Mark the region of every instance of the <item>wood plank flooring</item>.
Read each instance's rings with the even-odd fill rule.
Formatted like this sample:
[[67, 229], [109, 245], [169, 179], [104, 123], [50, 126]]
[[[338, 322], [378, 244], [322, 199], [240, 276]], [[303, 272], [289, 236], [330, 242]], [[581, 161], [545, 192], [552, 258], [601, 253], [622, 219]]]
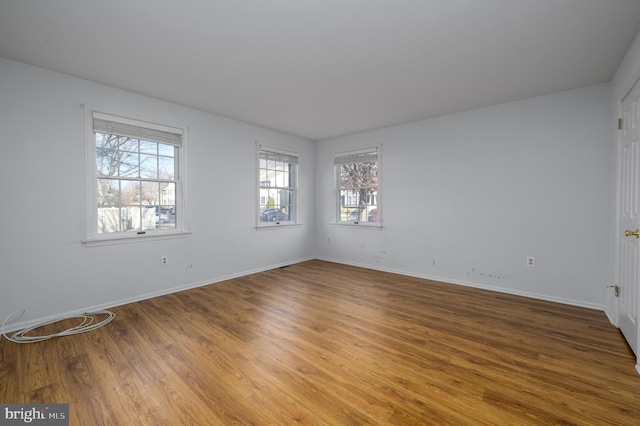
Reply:
[[87, 333], [30, 344], [17, 344], [0, 340], [0, 403], [70, 403], [70, 425], [291, 425], [424, 425], [640, 425], [640, 378], [634, 370], [635, 359], [619, 332], [602, 312], [315, 260], [114, 308], [117, 318], [103, 328]]

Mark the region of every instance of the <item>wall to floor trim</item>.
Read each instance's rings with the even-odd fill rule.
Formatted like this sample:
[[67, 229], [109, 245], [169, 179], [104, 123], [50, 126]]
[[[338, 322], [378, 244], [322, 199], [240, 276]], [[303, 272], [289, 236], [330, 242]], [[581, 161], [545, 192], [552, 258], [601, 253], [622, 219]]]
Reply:
[[398, 270], [391, 268], [387, 268], [354, 262], [346, 261], [339, 259], [324, 257], [317, 258], [321, 260], [374, 270], [429, 280], [450, 284], [459, 285], [485, 290], [525, 297], [568, 305], [603, 311], [608, 315], [604, 305], [587, 303], [581, 301], [551, 297], [547, 295], [519, 291], [515, 290], [489, 286], [467, 281], [453, 280], [446, 278]]
[[[136, 302], [179, 292], [195, 288], [213, 284], [274, 269], [299, 263], [315, 259], [312, 257], [308, 257], [271, 265], [224, 276], [185, 285], [174, 287], [160, 291], [147, 293], [129, 298], [115, 300], [102, 304], [86, 307], [80, 310], [69, 311], [54, 315], [17, 323], [13, 321], [5, 325], [4, 333], [8, 333], [26, 328], [32, 327], [45, 322], [74, 316], [89, 312], [112, 308]], [[3, 317], [0, 322], [6, 320]]]
[[604, 312], [611, 323], [611, 324], [617, 328], [618, 327], [617, 322], [617, 315], [614, 315], [611, 311], [609, 306], [608, 305], [604, 305]]

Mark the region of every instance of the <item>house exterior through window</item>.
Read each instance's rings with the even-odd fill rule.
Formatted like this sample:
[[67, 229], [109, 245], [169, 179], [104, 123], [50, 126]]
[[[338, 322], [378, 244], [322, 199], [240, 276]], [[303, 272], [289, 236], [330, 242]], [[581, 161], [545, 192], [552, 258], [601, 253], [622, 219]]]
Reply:
[[367, 224], [380, 224], [379, 213], [379, 148], [371, 148], [363, 150], [333, 154], [336, 188], [336, 202], [335, 219], [336, 223]]
[[258, 197], [258, 227], [297, 223], [297, 188], [298, 166], [298, 154], [275, 148], [259, 145], [259, 174]]
[[89, 185], [88, 196], [89, 201], [87, 227], [87, 240], [95, 240], [166, 234], [182, 230], [181, 209], [181, 158], [183, 146], [183, 130], [90, 110], [90, 134], [88, 162]]

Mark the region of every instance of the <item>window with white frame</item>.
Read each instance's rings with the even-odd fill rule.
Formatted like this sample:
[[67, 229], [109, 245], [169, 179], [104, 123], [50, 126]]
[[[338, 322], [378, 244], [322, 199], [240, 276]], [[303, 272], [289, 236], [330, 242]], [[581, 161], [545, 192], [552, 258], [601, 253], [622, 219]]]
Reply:
[[336, 223], [371, 224], [379, 224], [379, 153], [379, 149], [375, 147], [369, 149], [333, 154], [333, 162], [335, 171]]
[[90, 127], [87, 156], [88, 182], [87, 241], [171, 234], [182, 230], [182, 213], [181, 162], [184, 135], [182, 129], [127, 118], [95, 111], [86, 111]]
[[295, 224], [297, 220], [297, 190], [298, 156], [296, 153], [259, 145], [258, 216], [258, 227], [285, 224]]

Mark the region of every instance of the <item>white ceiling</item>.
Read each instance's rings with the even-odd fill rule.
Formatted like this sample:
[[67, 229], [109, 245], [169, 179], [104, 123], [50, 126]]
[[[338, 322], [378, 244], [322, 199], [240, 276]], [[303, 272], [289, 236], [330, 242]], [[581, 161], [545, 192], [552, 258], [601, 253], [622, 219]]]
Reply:
[[317, 140], [398, 124], [593, 84], [610, 80], [640, 27], [640, 0], [84, 0], [0, 0], [0, 56], [20, 61], [299, 136]]

